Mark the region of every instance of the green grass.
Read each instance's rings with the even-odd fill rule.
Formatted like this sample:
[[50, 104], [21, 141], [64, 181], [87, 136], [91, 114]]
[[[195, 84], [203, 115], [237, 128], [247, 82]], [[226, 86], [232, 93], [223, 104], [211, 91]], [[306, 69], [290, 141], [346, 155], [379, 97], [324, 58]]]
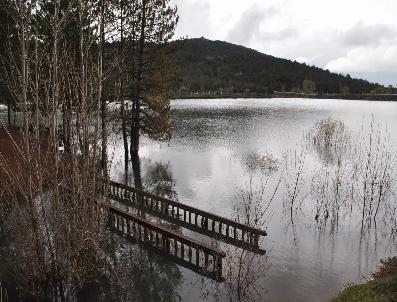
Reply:
[[354, 285], [343, 290], [337, 297], [332, 300], [332, 302], [355, 302], [353, 301], [362, 302], [386, 302], [397, 301], [397, 256], [383, 261], [379, 272], [374, 275], [374, 279], [366, 284]]

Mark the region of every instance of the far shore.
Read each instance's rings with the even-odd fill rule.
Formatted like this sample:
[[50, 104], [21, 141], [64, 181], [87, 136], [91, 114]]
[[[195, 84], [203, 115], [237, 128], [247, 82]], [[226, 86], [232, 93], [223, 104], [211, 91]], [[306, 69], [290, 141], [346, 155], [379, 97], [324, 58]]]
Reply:
[[212, 95], [193, 94], [191, 95], [178, 95], [172, 99], [236, 99], [240, 98], [251, 99], [260, 99], [283, 98], [297, 98], [320, 99], [330, 99], [353, 100], [378, 101], [397, 101], [397, 94], [306, 94], [302, 93], [282, 92], [275, 92], [271, 94], [234, 94]]

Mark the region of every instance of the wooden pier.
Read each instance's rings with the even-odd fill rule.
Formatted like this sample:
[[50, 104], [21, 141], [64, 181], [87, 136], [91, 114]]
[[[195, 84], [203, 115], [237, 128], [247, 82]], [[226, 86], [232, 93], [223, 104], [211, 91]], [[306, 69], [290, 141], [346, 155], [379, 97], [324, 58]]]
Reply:
[[265, 236], [268, 234], [263, 230], [257, 229], [214, 214], [199, 209], [179, 202], [163, 198], [147, 192], [122, 184], [112, 181], [108, 181], [108, 196], [132, 203], [134, 205], [141, 207], [150, 212], [159, 214], [163, 217], [169, 217], [180, 222], [184, 225], [189, 225], [194, 228], [197, 228], [210, 233], [215, 234], [222, 238], [226, 238], [256, 247], [258, 247], [259, 236]]
[[161, 250], [183, 262], [191, 269], [198, 270], [203, 274], [217, 281], [222, 281], [222, 260], [226, 255], [223, 251], [194, 240], [183, 235], [148, 221], [128, 212], [124, 211], [117, 207], [106, 202], [104, 202], [99, 205], [109, 211], [109, 222], [111, 227], [125, 236], [130, 237], [138, 241], [149, 245]]

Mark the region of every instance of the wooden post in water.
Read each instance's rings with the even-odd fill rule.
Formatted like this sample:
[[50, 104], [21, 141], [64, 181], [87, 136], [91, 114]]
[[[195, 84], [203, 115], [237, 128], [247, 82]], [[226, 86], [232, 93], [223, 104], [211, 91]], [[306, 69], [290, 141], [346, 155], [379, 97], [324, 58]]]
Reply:
[[216, 272], [217, 278], [221, 279], [222, 277], [222, 259], [218, 257], [215, 258], [217, 258], [216, 263], [217, 261], [217, 267]]
[[167, 237], [166, 239], [166, 250], [169, 255], [170, 253], [170, 241]]
[[196, 246], [196, 266], [198, 266], [199, 268], [200, 264], [199, 257], [200, 259], [199, 254], [199, 250]]
[[181, 243], [181, 258], [183, 261], [185, 257], [184, 252], [184, 245], [185, 244]]

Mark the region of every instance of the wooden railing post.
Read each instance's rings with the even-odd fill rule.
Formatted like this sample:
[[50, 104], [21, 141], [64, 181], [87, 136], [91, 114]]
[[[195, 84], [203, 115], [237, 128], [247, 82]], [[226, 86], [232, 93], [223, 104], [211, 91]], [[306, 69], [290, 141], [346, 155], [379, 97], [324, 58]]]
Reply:
[[200, 257], [199, 252], [199, 250], [196, 246], [196, 266], [200, 267], [198, 266], [200, 266], [200, 260], [199, 262]]
[[174, 239], [174, 255], [177, 256], [178, 252], [178, 243], [176, 239]]
[[222, 260], [221, 258], [217, 256], [217, 261], [216, 259], [217, 264], [217, 268], [216, 273], [218, 279], [221, 279], [222, 277]]

